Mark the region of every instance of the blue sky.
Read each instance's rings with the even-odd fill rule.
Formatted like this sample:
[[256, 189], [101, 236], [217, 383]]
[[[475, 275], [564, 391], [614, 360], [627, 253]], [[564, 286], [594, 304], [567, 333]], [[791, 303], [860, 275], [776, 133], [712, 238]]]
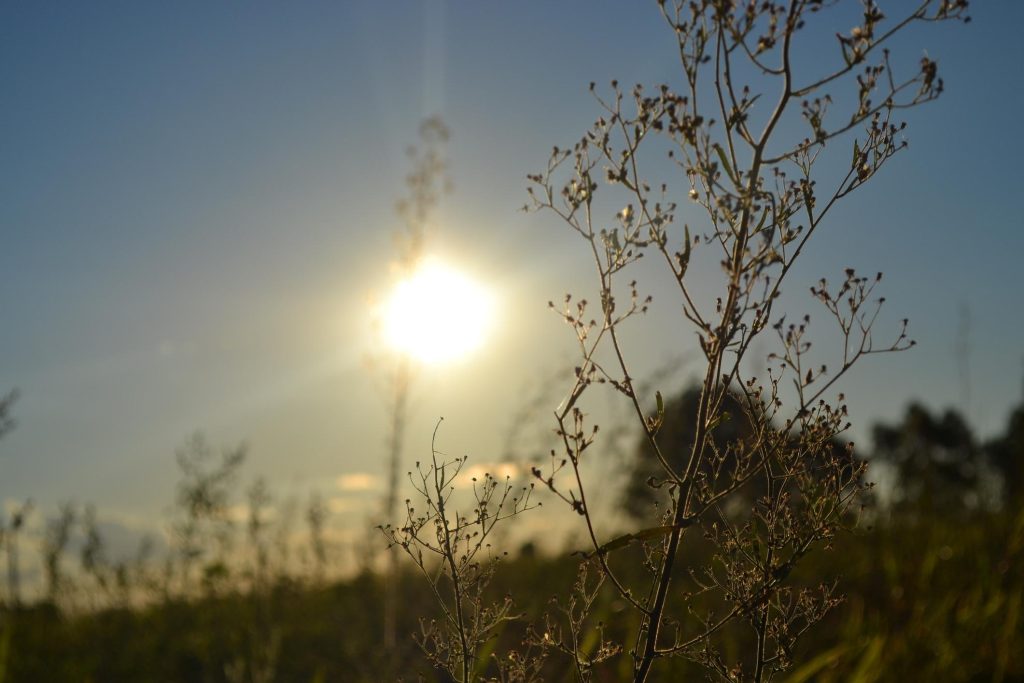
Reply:
[[[219, 444], [249, 443], [251, 473], [264, 473], [285, 496], [315, 489], [339, 497], [338, 476], [383, 472], [385, 392], [363, 361], [369, 349], [367, 300], [388, 289], [395, 202], [408, 166], [404, 153], [424, 115], [440, 114], [452, 130], [451, 157], [455, 190], [439, 211], [436, 249], [494, 288], [501, 301], [499, 330], [483, 353], [418, 378], [409, 448], [426, 449], [434, 419], [445, 415], [444, 447], [488, 463], [500, 458], [509, 423], [536, 387], [573, 360], [569, 335], [546, 310], [546, 301], [589, 286], [586, 256], [551, 216], [517, 213], [525, 198], [525, 174], [540, 169], [552, 145], [572, 143], [599, 113], [586, 88], [589, 81], [658, 82], [676, 79], [673, 45], [653, 2], [389, 3], [109, 3], [9, 3], [0, 8], [0, 313], [0, 389], [19, 387], [18, 429], [0, 443], [0, 500], [35, 498], [43, 508], [62, 500], [92, 501], [111, 516], [144, 524], [159, 519], [173, 498], [174, 450], [197, 429]], [[983, 436], [999, 431], [1010, 405], [1020, 400], [1024, 362], [1021, 190], [1021, 131], [1024, 4], [1008, 2], [977, 3], [972, 24], [913, 30], [900, 45], [911, 69], [923, 49], [938, 60], [948, 90], [940, 100], [908, 115], [910, 148], [838, 211], [797, 274], [809, 282], [847, 266], [884, 271], [890, 322], [907, 315], [919, 345], [911, 353], [869, 360], [846, 385], [861, 438], [873, 420], [894, 418], [915, 397], [934, 407], [964, 403], [956, 351], [960, 309], [970, 309], [970, 414]], [[692, 337], [674, 322], [661, 334], [635, 338], [644, 368], [692, 350]], [[372, 495], [336, 506], [354, 518], [372, 516]], [[667, 301], [658, 316], [676, 315]]]

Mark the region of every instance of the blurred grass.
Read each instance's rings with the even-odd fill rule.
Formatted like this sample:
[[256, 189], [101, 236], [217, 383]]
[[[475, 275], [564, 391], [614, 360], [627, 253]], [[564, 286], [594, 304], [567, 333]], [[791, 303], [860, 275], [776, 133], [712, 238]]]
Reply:
[[[865, 683], [883, 681], [1011, 682], [1024, 680], [1024, 629], [1020, 616], [1024, 584], [1024, 512], [1017, 510], [948, 518], [923, 517], [899, 519], [838, 539], [833, 550], [810, 556], [794, 580], [816, 583], [836, 576], [847, 600], [803, 639], [785, 683]], [[258, 680], [256, 664], [275, 636], [280, 644], [272, 681], [380, 681], [422, 675], [436, 681], [410, 637], [402, 640], [397, 651], [387, 653], [381, 645], [383, 584], [375, 575], [364, 575], [323, 587], [298, 579], [282, 579], [262, 593], [231, 593], [194, 601], [170, 600], [137, 609], [114, 609], [69, 615], [44, 602], [7, 613], [0, 636], [0, 681], [228, 681], [229, 667], [241, 661], [242, 680]], [[496, 595], [513, 594], [521, 611], [537, 624], [553, 595], [566, 595], [575, 579], [576, 557], [549, 558], [525, 554], [504, 564], [492, 587]], [[432, 602], [415, 576], [407, 574], [399, 581], [402, 633], [415, 632], [419, 616], [433, 614]], [[625, 633], [630, 625], [620, 616], [630, 613], [609, 593], [597, 603], [593, 620], [604, 622], [609, 636]], [[596, 681], [622, 681], [631, 671], [629, 654], [621, 654], [597, 669]], [[679, 659], [659, 670], [666, 680], [703, 680], [695, 666]], [[546, 680], [571, 680], [570, 662], [553, 657], [545, 670]], [[510, 625], [493, 645], [496, 653], [522, 640], [523, 628]], [[589, 635], [583, 650], [597, 648], [596, 635]], [[490, 667], [486, 655], [479, 666]]]

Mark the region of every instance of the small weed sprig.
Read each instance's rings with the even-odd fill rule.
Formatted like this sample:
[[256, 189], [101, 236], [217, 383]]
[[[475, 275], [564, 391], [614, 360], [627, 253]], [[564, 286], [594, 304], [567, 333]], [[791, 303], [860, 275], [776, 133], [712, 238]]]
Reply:
[[[467, 458], [448, 459], [435, 448], [439, 421], [432, 438], [430, 462], [416, 462], [416, 472], [408, 473], [423, 509], [418, 509], [410, 498], [406, 500], [406, 520], [398, 527], [387, 524], [380, 527], [391, 547], [397, 546], [408, 556], [427, 581], [442, 615], [440, 619], [420, 619], [421, 631], [414, 637], [430, 662], [461, 683], [476, 680], [488, 663], [484, 647], [506, 623], [517, 618], [510, 595], [496, 602], [487, 599], [486, 591], [501, 555], [489, 542], [496, 525], [539, 505], [531, 500], [533, 485], [516, 488], [508, 478], [501, 482], [489, 474], [471, 478], [473, 505], [470, 514], [459, 513], [452, 498]], [[506, 680], [519, 680], [515, 673], [527, 674], [528, 668], [505, 666]], [[513, 653], [508, 659], [514, 664], [519, 656]]]

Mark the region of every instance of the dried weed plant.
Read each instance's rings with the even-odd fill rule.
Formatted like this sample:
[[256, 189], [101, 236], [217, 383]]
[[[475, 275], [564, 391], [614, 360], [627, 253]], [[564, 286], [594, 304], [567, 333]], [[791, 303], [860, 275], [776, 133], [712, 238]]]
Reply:
[[[659, 660], [683, 656], [703, 666], [716, 681], [768, 681], [792, 664], [796, 643], [838, 600], [831, 585], [796, 585], [788, 580], [796, 564], [815, 546], [827, 546], [865, 486], [862, 464], [836, 442], [849, 426], [843, 394], [833, 395], [835, 385], [863, 356], [909, 349], [905, 320], [886, 342], [877, 341], [872, 329], [884, 300], [873, 293], [882, 274], [866, 278], [847, 268], [834, 285], [824, 278], [809, 290], [838, 329], [842, 344], [831, 367], [811, 351], [809, 314], [791, 322], [779, 309], [782, 284], [835, 205], [871, 179], [904, 146], [896, 112], [936, 99], [944, 88], [934, 61], [925, 56], [908, 77], [899, 78], [886, 44], [912, 23], [966, 19], [967, 2], [923, 1], [904, 16], [891, 19], [871, 0], [862, 3], [862, 21], [847, 34], [837, 34], [838, 69], [808, 77], [796, 72], [793, 48], [811, 15], [841, 4], [821, 1], [747, 2], [677, 0], [658, 4], [676, 39], [685, 86], [681, 93], [664, 84], [650, 94], [639, 84], [626, 94], [613, 80], [609, 97], [594, 94], [604, 113], [570, 150], [554, 149], [545, 170], [530, 177], [531, 208], [552, 211], [584, 241], [599, 281], [597, 305], [568, 296], [556, 310], [573, 331], [581, 351], [575, 380], [556, 416], [562, 448], [534, 475], [581, 517], [592, 545], [590, 555], [609, 584], [637, 615], [635, 634], [622, 645], [632, 659], [632, 680], [647, 681]], [[652, 304], [630, 273], [646, 255], [655, 257], [673, 277], [682, 313], [695, 332], [705, 363], [689, 453], [669, 452], [658, 438], [666, 416], [660, 392], [653, 397], [637, 394], [622, 329]], [[610, 540], [602, 538], [588, 502], [583, 468], [598, 426], [589, 424], [580, 400], [596, 385], [608, 385], [627, 400], [661, 470], [648, 484], [668, 491], [667, 502], [650, 525]], [[659, 143], [688, 181], [688, 201], [703, 210], [703, 227], [678, 226], [681, 209], [664, 183], [652, 189], [638, 159]], [[847, 135], [854, 137], [848, 169], [829, 188], [820, 188], [814, 171], [820, 156]], [[614, 550], [642, 542], [647, 581], [638, 581], [613, 561]], [[718, 295], [707, 296], [708, 277], [692, 277], [689, 267], [703, 252], [720, 263], [722, 275]], [[715, 549], [704, 566], [679, 566], [684, 543], [696, 533]], [[774, 337], [766, 379], [746, 370], [755, 339]], [[729, 419], [747, 422], [743, 436], [720, 446], [714, 431]], [[600, 189], [625, 199], [610, 221], [594, 198]], [[794, 111], [810, 129], [806, 136], [786, 139]], [[721, 408], [728, 395], [735, 394], [743, 414], [732, 415]], [[749, 646], [725, 648], [726, 638]], [[833, 100], [833, 90], [853, 89]]]
[[[839, 337], [839, 347], [830, 357], [811, 351], [810, 315], [783, 313], [781, 292], [810, 241], [838, 204], [874, 177], [906, 145], [897, 113], [937, 99], [944, 87], [928, 55], [901, 76], [888, 47], [911, 24], [969, 20], [965, 0], [924, 0], [911, 7], [893, 3], [891, 18], [872, 0], [860, 2], [859, 23], [835, 38], [834, 69], [811, 74], [828, 60], [796, 66], [795, 47], [828, 14], [854, 4], [823, 0], [659, 0], [660, 11], [676, 40], [683, 87], [623, 88], [614, 80], [606, 96], [590, 85], [603, 114], [570, 149], [554, 148], [544, 171], [529, 176], [530, 209], [552, 212], [579, 237], [593, 262], [597, 302], [569, 295], [552, 307], [571, 329], [580, 350], [572, 386], [556, 414], [559, 448], [532, 474], [579, 518], [589, 542], [575, 589], [558, 599], [542, 630], [531, 630], [526, 643], [538, 657], [563, 653], [579, 681], [594, 680], [605, 663], [641, 683], [683, 658], [703, 669], [711, 680], [769, 682], [793, 665], [799, 638], [840, 601], [832, 583], [796, 579], [794, 569], [813, 548], [827, 548], [837, 531], [855, 522], [858, 497], [865, 490], [864, 465], [841, 439], [849, 424], [845, 402], [836, 385], [863, 357], [909, 349], [905, 320], [881, 342], [873, 330], [884, 300], [875, 294], [882, 274], [865, 277], [850, 268], [809, 288]], [[493, 506], [496, 492], [504, 504], [511, 489], [492, 482], [475, 489], [478, 507], [469, 517], [451, 511], [452, 481], [464, 461], [435, 459], [419, 474], [423, 513], [409, 504], [405, 524], [383, 528], [427, 576], [445, 618], [425, 623], [420, 642], [432, 662], [461, 682], [482, 678], [479, 650], [511, 612], [510, 602], [487, 606], [482, 591], [494, 561], [476, 562], [492, 525], [523, 510], [529, 497], [515, 498], [506, 512]], [[630, 347], [623, 332], [652, 306], [635, 275], [644, 259], [671, 276], [678, 306], [697, 338], [705, 367], [693, 420], [694, 434], [684, 451], [658, 437], [669, 416], [661, 392], [641, 393], [632, 368], [643, 353]], [[606, 534], [620, 520], [598, 519], [585, 474], [599, 431], [583, 407], [600, 385], [620, 394], [645, 437], [659, 473], [647, 481], [662, 504], [629, 533]], [[684, 181], [682, 189], [650, 181], [643, 170], [658, 153], [667, 155]], [[594, 606], [605, 593], [623, 606], [614, 629], [598, 620]], [[753, 371], [756, 339], [774, 347], [764, 372]], [[828, 151], [849, 159], [839, 174], [817, 167]], [[744, 423], [732, 439], [716, 439], [716, 430], [730, 420]], [[705, 264], [720, 265], [717, 283]], [[542, 675], [540, 663], [523, 680]], [[710, 553], [685, 553], [699, 544]], [[701, 223], [680, 222], [699, 213]]]
[[[397, 527], [388, 524], [381, 528], [390, 546], [397, 546], [407, 555], [426, 580], [443, 616], [439, 619], [420, 619], [421, 631], [413, 637], [431, 663], [462, 683], [478, 679], [489, 663], [488, 644], [506, 623], [516, 618], [511, 596], [493, 602], [485, 595], [501, 554], [491, 546], [491, 535], [497, 525], [535, 506], [531, 501], [532, 485], [518, 488], [507, 478], [501, 482], [489, 474], [471, 478], [473, 509], [466, 515], [454, 506], [455, 484], [467, 461], [466, 457], [448, 459], [436, 449], [437, 428], [435, 428], [430, 462], [416, 462], [416, 471], [408, 473], [417, 497], [417, 504], [407, 498], [405, 521]], [[498, 660], [503, 680], [532, 680], [526, 670], [539, 662], [537, 657], [521, 658], [514, 655]]]

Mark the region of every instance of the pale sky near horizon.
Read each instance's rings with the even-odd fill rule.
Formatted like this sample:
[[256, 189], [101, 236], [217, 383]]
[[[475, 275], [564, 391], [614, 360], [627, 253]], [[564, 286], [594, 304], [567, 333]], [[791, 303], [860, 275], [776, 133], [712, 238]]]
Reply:
[[[393, 208], [408, 168], [404, 153], [424, 116], [439, 114], [453, 131], [449, 150], [455, 189], [440, 208], [433, 250], [488, 285], [499, 299], [498, 330], [482, 351], [451, 366], [424, 371], [416, 382], [407, 459], [428, 451], [432, 424], [443, 414], [442, 448], [481, 463], [500, 462], [514, 416], [549, 378], [574, 363], [570, 334], [546, 308], [547, 300], [591, 286], [585, 253], [553, 216], [517, 212], [525, 201], [525, 174], [541, 169], [553, 144], [570, 145], [600, 113], [587, 91], [588, 82], [677, 80], [674, 44], [653, 2], [425, 3], [9, 3], [0, 8], [0, 236], [0, 392], [18, 388], [17, 429], [0, 442], [0, 502], [33, 498], [47, 512], [64, 500], [96, 503], [100, 517], [139, 527], [158, 525], [174, 497], [174, 450], [198, 430], [216, 444], [248, 443], [247, 478], [264, 474], [281, 497], [319, 490], [353, 524], [377, 515], [377, 493], [361, 491], [383, 472], [387, 393], [364, 361], [370, 347], [367, 301], [390, 287], [391, 236], [399, 224]], [[875, 420], [896, 420], [910, 399], [938, 408], [965, 405], [957, 354], [963, 309], [969, 311], [969, 413], [981, 436], [994, 435], [1021, 396], [1024, 352], [1021, 133], [1024, 3], [974, 3], [972, 24], [914, 29], [902, 44], [911, 70], [923, 49], [938, 62], [947, 87], [942, 99], [908, 115], [910, 147], [839, 211], [806, 258], [805, 284], [848, 266], [886, 273], [887, 323], [907, 315], [919, 347], [908, 353], [868, 360], [845, 385], [860, 439]], [[675, 323], [663, 334], [635, 340], [643, 369], [693, 352], [693, 336]], [[657, 315], [675, 316], [668, 299]]]

